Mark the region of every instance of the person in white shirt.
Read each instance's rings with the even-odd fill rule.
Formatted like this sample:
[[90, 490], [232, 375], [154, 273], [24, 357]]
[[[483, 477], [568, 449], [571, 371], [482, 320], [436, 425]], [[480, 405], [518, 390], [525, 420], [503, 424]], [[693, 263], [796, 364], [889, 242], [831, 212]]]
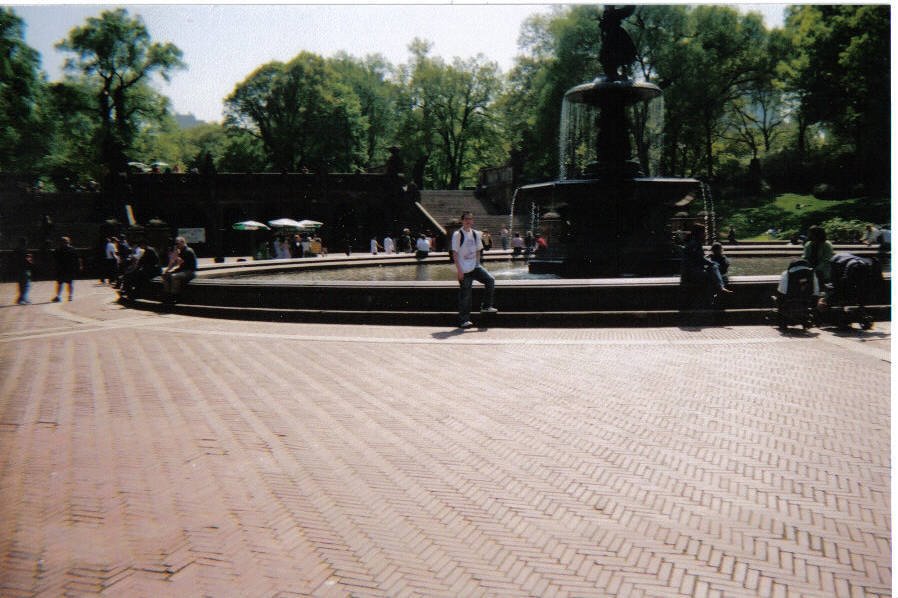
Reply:
[[418, 238], [416, 242], [416, 258], [421, 259], [428, 257], [430, 250], [430, 243], [424, 233], [421, 233]]
[[459, 298], [459, 314], [458, 319], [460, 328], [469, 328], [473, 325], [470, 319], [472, 300], [472, 287], [475, 280], [484, 285], [485, 289], [480, 311], [484, 313], [497, 313], [498, 311], [493, 305], [495, 279], [480, 263], [483, 247], [482, 234], [473, 228], [473, 214], [469, 211], [464, 211], [461, 217], [462, 228], [453, 233], [451, 241], [452, 257], [456, 267], [458, 281], [460, 285]]
[[383, 248], [385, 253], [390, 254], [395, 253], [395, 245], [393, 240], [388, 233], [384, 238], [383, 243]]
[[105, 277], [100, 279], [101, 283], [107, 282], [112, 285], [116, 280], [118, 273], [118, 250], [117, 245], [118, 239], [115, 237], [107, 237], [104, 249], [104, 273]]

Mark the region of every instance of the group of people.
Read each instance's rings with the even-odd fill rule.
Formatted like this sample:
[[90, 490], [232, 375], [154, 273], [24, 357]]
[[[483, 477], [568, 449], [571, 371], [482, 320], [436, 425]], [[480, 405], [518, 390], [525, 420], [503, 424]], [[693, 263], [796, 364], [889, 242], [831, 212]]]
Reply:
[[[61, 236], [58, 240], [56, 249], [52, 252], [52, 261], [55, 268], [56, 291], [52, 299], [53, 303], [62, 301], [62, 293], [64, 288], [68, 290], [67, 297], [69, 302], [74, 300], [74, 280], [83, 269], [83, 262], [72, 244], [69, 236]], [[18, 285], [18, 295], [16, 301], [18, 305], [31, 305], [30, 293], [34, 264], [34, 255], [27, 249], [27, 242], [26, 238], [20, 238], [12, 256], [13, 266], [16, 272]]]
[[157, 276], [161, 276], [165, 295], [163, 301], [167, 304], [174, 304], [178, 299], [186, 284], [195, 277], [198, 266], [197, 253], [189, 246], [185, 237], [179, 235], [168, 249], [164, 268], [156, 249], [142, 237], [133, 253], [129, 264], [121, 278], [119, 286], [121, 299], [134, 300], [143, 295], [147, 284]]
[[[133, 249], [124, 238], [108, 237], [104, 245], [104, 262], [100, 284], [108, 283], [119, 290], [123, 298], [134, 299], [142, 294], [147, 283], [154, 278], [161, 275], [168, 302], [174, 302], [187, 282], [194, 278], [198, 266], [195, 251], [189, 247], [184, 237], [177, 237], [169, 253], [166, 268], [162, 267], [157, 251], [142, 238]], [[74, 301], [74, 281], [84, 269], [83, 261], [68, 236], [61, 236], [51, 256], [55, 272], [56, 289], [51, 302], [61, 302], [65, 290], [68, 301]], [[16, 271], [19, 291], [16, 301], [19, 305], [30, 305], [30, 293], [34, 264], [34, 256], [27, 248], [27, 240], [21, 237], [12, 257]]]
[[123, 234], [121, 237], [113, 236], [105, 238], [103, 249], [104, 263], [99, 282], [103, 284], [107, 283], [116, 288], [120, 288], [122, 279], [125, 273], [137, 261], [140, 252], [139, 248], [132, 248]]
[[526, 231], [523, 239], [519, 232], [515, 232], [511, 240], [512, 256], [513, 259], [523, 255], [526, 257], [536, 254], [537, 255], [544, 252], [548, 249], [548, 243], [545, 237], [540, 233], [535, 234], [531, 231]]
[[146, 285], [154, 278], [161, 275], [166, 296], [165, 303], [174, 303], [187, 283], [194, 278], [197, 267], [197, 256], [183, 236], [176, 237], [167, 251], [166, 260], [163, 264], [156, 249], [148, 243], [146, 238], [141, 238], [133, 248], [124, 236], [106, 238], [104, 250], [105, 267], [101, 275], [100, 284], [107, 283], [119, 290], [123, 299], [134, 300], [144, 293]]
[[[425, 258], [431, 252], [436, 250], [437, 238], [429, 231], [423, 231], [414, 236], [409, 229], [405, 228], [395, 240], [388, 232], [381, 240], [375, 235], [371, 236], [369, 242], [369, 250], [371, 254], [376, 255], [380, 253], [413, 253], [419, 258]], [[527, 231], [523, 238], [518, 231], [512, 235], [507, 227], [503, 226], [499, 234], [500, 247], [504, 250], [512, 249], [514, 257], [538, 254], [547, 249], [548, 243], [544, 236]], [[494, 246], [492, 235], [488, 230], [477, 231], [483, 251], [491, 251]]]
[[311, 235], [306, 233], [291, 235], [279, 235], [274, 237], [270, 242], [270, 247], [263, 245], [263, 251], [267, 250], [268, 255], [276, 259], [282, 259], [301, 258], [327, 254], [327, 251], [318, 235]]
[[[839, 292], [840, 284], [849, 274], [859, 279], [863, 278], [858, 272], [876, 272], [879, 262], [851, 254], [837, 254], [827, 237], [825, 229], [820, 226], [811, 226], [808, 231], [808, 239], [804, 245], [801, 259], [794, 262], [782, 273], [777, 289], [778, 296], [784, 298], [789, 292], [789, 281], [794, 278], [797, 271], [803, 268], [813, 273], [810, 282], [809, 292], [813, 297], [819, 311], [825, 311]], [[721, 244], [712, 242], [710, 254], [704, 254], [705, 228], [700, 224], [694, 224], [684, 247], [682, 278], [684, 282], [698, 283], [709, 286], [715, 296], [734, 292], [727, 287], [729, 281], [727, 275], [730, 264]], [[885, 228], [886, 234], [868, 225], [865, 244], [879, 244], [881, 256], [890, 249], [890, 231]]]
[[[197, 255], [183, 236], [177, 237], [168, 253], [164, 269], [155, 249], [142, 238], [133, 249], [124, 237], [106, 238], [104, 249], [105, 269], [99, 283], [108, 283], [121, 289], [122, 297], [132, 299], [139, 296], [148, 282], [161, 274], [167, 303], [175, 303], [188, 282], [194, 278], [197, 268]], [[451, 237], [450, 253], [460, 287], [458, 302], [458, 326], [463, 329], [474, 326], [470, 320], [474, 281], [480, 282], [485, 289], [480, 312], [490, 314], [498, 311], [493, 305], [495, 279], [482, 265], [482, 254], [492, 245], [488, 233], [473, 228], [474, 216], [469, 210], [461, 215], [462, 226]], [[733, 293], [727, 286], [730, 262], [719, 242], [712, 243], [709, 254], [705, 254], [705, 226], [695, 223], [689, 232], [683, 252], [682, 281], [707, 284], [715, 295]], [[814, 289], [823, 289], [832, 278], [834, 251], [822, 226], [811, 226], [801, 258], [815, 273]], [[67, 288], [69, 302], [74, 298], [74, 280], [83, 269], [83, 264], [69, 237], [61, 236], [53, 256], [56, 273], [56, 291], [52, 302], [61, 302], [63, 289]], [[415, 253], [419, 258], [426, 257], [434, 247], [435, 238], [422, 231], [414, 242], [407, 227], [396, 242], [387, 233], [382, 244], [372, 236], [370, 247], [372, 253]], [[21, 238], [13, 256], [14, 264], [18, 271], [19, 293], [16, 303], [28, 305], [34, 257], [27, 249], [26, 239]], [[524, 240], [516, 232], [510, 243], [514, 255], [545, 250], [547, 246], [542, 236], [528, 233]], [[882, 254], [890, 249], [890, 231], [867, 226], [866, 244], [878, 243]], [[310, 237], [297, 235], [294, 239], [302, 256], [306, 250], [302, 243]], [[789, 271], [783, 273], [779, 291], [784, 294]], [[503, 246], [508, 238], [507, 229], [503, 227], [501, 235]]]
[[402, 253], [414, 253], [418, 259], [423, 259], [436, 249], [436, 238], [429, 230], [420, 232], [416, 236], [412, 234], [410, 229], [404, 228], [401, 234], [395, 241], [389, 233], [385, 234], [381, 243], [378, 239], [376, 235], [372, 235], [369, 242], [369, 250], [371, 254], [376, 255], [382, 252], [387, 254]]

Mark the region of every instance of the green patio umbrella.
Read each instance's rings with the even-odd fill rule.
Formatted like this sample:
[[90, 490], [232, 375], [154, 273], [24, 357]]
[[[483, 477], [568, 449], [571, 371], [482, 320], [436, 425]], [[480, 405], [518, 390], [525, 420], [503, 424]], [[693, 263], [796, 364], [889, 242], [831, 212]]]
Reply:
[[263, 223], [251, 220], [239, 222], [232, 225], [232, 230], [245, 231], [269, 230], [269, 227]]

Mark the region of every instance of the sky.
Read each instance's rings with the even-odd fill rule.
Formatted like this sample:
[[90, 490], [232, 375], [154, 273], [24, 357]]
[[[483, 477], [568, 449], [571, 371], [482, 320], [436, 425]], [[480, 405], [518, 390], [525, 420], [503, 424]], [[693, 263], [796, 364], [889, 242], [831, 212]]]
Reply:
[[[449, 60], [455, 57], [470, 58], [480, 53], [497, 62], [503, 71], [510, 70], [519, 51], [518, 42], [521, 25], [528, 16], [552, 11], [549, 4], [151, 4], [11, 4], [14, 11], [26, 22], [25, 42], [41, 54], [42, 67], [52, 82], [61, 79], [63, 61], [71, 54], [55, 50], [55, 44], [67, 36], [70, 30], [108, 9], [124, 5], [132, 16], [141, 16], [154, 42], [172, 42], [182, 50], [186, 69], [173, 72], [170, 83], [157, 79], [156, 88], [171, 100], [174, 113], [191, 114], [203, 121], [221, 121], [223, 100], [258, 67], [273, 60], [288, 61], [304, 50], [328, 57], [342, 50], [356, 57], [379, 53], [395, 66], [408, 61], [408, 45], [416, 36], [434, 43], [431, 54]], [[782, 25], [784, 4], [739, 4], [739, 9], [761, 11], [769, 28]]]

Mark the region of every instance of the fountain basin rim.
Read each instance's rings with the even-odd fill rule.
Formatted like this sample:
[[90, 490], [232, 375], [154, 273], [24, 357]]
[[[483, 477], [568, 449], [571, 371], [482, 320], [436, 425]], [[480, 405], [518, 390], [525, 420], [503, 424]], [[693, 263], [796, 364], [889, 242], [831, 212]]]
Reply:
[[[341, 261], [358, 264], [418, 262], [406, 255], [385, 256], [357, 255], [347, 260], [338, 258], [282, 260], [261, 268], [253, 261], [200, 269], [196, 279], [186, 286], [176, 308], [165, 307], [161, 280], [157, 277], [147, 288], [147, 295], [134, 305], [139, 308], [169, 310], [198, 316], [278, 321], [312, 321], [361, 324], [453, 325], [457, 317], [458, 282], [452, 281], [279, 281], [259, 279], [223, 278], [224, 274], [251, 270], [300, 269], [314, 263]], [[730, 298], [725, 312], [682, 311], [681, 301], [688, 288], [681, 285], [678, 277], [509, 280], [496, 281], [500, 313], [490, 318], [474, 314], [475, 323], [482, 320], [500, 326], [573, 326], [680, 325], [700, 316], [710, 324], [733, 323], [763, 323], [779, 277], [774, 274], [731, 277], [736, 293]], [[487, 261], [507, 260], [508, 252], [500, 250]], [[425, 262], [438, 262], [447, 259], [444, 253], [428, 258]], [[475, 300], [483, 291], [481, 285], [474, 285]], [[891, 299], [886, 294], [880, 302], [887, 306]], [[878, 311], [888, 318], [888, 311], [884, 308]]]
[[580, 84], [568, 90], [563, 98], [568, 102], [595, 105], [604, 100], [623, 97], [631, 103], [642, 100], [649, 100], [662, 95], [662, 90], [653, 83], [628, 79], [620, 79], [610, 80], [604, 77], [598, 77], [591, 82]]
[[[535, 183], [520, 186], [518, 189], [526, 191], [530, 190], [545, 189], [557, 187], [591, 185], [597, 185], [609, 182], [607, 178], [598, 177], [594, 178], [587, 178], [565, 179]], [[643, 183], [659, 183], [668, 184], [673, 183], [687, 185], [697, 185], [702, 184], [700, 180], [692, 178], [658, 177], [629, 177], [624, 179], [614, 178], [614, 182], [626, 181], [638, 184]]]
[[[354, 257], [302, 258], [250, 261], [229, 263], [205, 264], [197, 272], [195, 282], [206, 281], [227, 282], [231, 284], [249, 284], [313, 286], [372, 286], [391, 287], [416, 286], [420, 288], [431, 287], [448, 287], [457, 288], [457, 282], [453, 281], [282, 281], [278, 282], [236, 278], [231, 276], [252, 272], [257, 273], [329, 269], [344, 269], [356, 267], [443, 264], [448, 264], [448, 252], [432, 252], [428, 258], [419, 260], [410, 254], [359, 255]], [[520, 280], [498, 280], [496, 284], [505, 287], [537, 287], [556, 286], [560, 287], [640, 285], [665, 284], [679, 284], [679, 276], [657, 277], [581, 278], [532, 279]], [[781, 242], [764, 245], [728, 245], [726, 251], [731, 256], [754, 257], [801, 257], [802, 246]], [[866, 246], [850, 245], [834, 245], [836, 252], [849, 252], [865, 256], [874, 256], [878, 250]], [[512, 250], [500, 250], [485, 252], [484, 264], [512, 261]], [[777, 279], [779, 275], [738, 275], [731, 278], [735, 281], [760, 282]]]
[[[190, 284], [194, 285], [217, 286], [224, 284], [237, 287], [321, 288], [401, 288], [458, 289], [458, 283], [453, 281], [350, 281], [344, 280], [322, 281], [268, 281], [257, 279], [228, 278], [224, 275], [214, 276], [198, 275]], [[573, 288], [634, 287], [679, 286], [681, 282], [679, 276], [665, 276], [661, 277], [584, 278], [570, 278], [523, 280], [496, 280], [496, 288]], [[781, 275], [742, 275], [730, 277], [732, 283], [774, 283], [779, 281]]]

